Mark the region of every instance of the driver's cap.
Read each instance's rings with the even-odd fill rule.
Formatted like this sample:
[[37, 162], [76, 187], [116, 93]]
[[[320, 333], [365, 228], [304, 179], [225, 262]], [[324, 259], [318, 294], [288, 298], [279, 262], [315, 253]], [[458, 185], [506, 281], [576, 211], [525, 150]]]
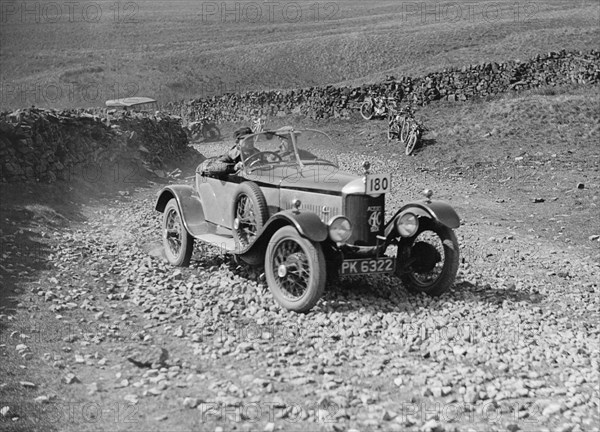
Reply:
[[234, 137], [236, 141], [239, 141], [242, 137], [247, 135], [252, 134], [252, 132], [251, 128], [247, 127], [242, 127], [234, 132]]

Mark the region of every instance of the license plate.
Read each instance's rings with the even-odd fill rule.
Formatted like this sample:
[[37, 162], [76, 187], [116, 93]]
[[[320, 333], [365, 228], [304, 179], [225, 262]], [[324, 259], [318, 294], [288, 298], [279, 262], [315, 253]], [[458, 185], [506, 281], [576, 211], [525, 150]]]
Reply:
[[395, 258], [385, 257], [386, 258], [372, 259], [366, 259], [346, 260], [342, 262], [340, 273], [343, 275], [368, 274], [381, 273], [390, 273], [394, 271], [396, 262]]
[[377, 194], [384, 193], [388, 192], [391, 188], [391, 174], [370, 174], [366, 176], [365, 194]]

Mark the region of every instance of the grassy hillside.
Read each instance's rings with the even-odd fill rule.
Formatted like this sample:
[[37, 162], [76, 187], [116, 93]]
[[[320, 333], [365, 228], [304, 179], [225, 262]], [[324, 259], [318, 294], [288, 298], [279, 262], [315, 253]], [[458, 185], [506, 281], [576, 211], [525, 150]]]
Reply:
[[594, 0], [529, 2], [518, 5], [512, 0], [474, 3], [404, 2], [393, 1], [279, 2], [271, 6], [249, 1], [225, 2], [198, 2], [190, 0], [159, 2], [147, 0], [116, 3], [111, 0], [94, 1], [97, 8], [81, 3], [69, 10], [65, 4], [42, 0], [25, 10], [22, 3], [4, 5], [0, 19], [1, 107], [37, 106], [98, 106], [107, 99], [135, 94], [154, 96], [162, 101], [213, 95], [227, 91], [310, 86], [342, 82], [359, 83], [377, 80], [388, 74], [417, 76], [431, 71], [473, 63], [528, 58], [538, 53], [563, 49], [588, 50], [600, 44], [599, 5]]

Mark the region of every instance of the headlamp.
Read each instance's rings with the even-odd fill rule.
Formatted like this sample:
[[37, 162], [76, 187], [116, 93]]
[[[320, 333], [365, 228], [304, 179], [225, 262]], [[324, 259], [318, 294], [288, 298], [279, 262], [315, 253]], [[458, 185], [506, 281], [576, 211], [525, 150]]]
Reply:
[[342, 243], [347, 241], [351, 237], [352, 233], [352, 227], [350, 221], [346, 217], [342, 216], [336, 216], [330, 221], [329, 226], [329, 236], [334, 242], [338, 243]]
[[419, 225], [418, 218], [412, 213], [406, 213], [396, 219], [395, 225], [398, 232], [402, 237], [410, 237], [414, 235], [418, 229]]

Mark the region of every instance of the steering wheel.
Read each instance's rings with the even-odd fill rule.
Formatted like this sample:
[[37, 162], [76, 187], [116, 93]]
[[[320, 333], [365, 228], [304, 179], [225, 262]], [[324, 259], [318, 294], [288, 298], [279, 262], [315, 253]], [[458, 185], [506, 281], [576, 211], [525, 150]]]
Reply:
[[[280, 155], [275, 152], [269, 151], [264, 151], [262, 152], [256, 153], [252, 155], [246, 159], [246, 163], [248, 166], [248, 168], [252, 168], [255, 165], [260, 162], [266, 161], [266, 155], [273, 155], [278, 158], [278, 162], [283, 160]], [[251, 162], [249, 162], [253, 159], [257, 159]]]

